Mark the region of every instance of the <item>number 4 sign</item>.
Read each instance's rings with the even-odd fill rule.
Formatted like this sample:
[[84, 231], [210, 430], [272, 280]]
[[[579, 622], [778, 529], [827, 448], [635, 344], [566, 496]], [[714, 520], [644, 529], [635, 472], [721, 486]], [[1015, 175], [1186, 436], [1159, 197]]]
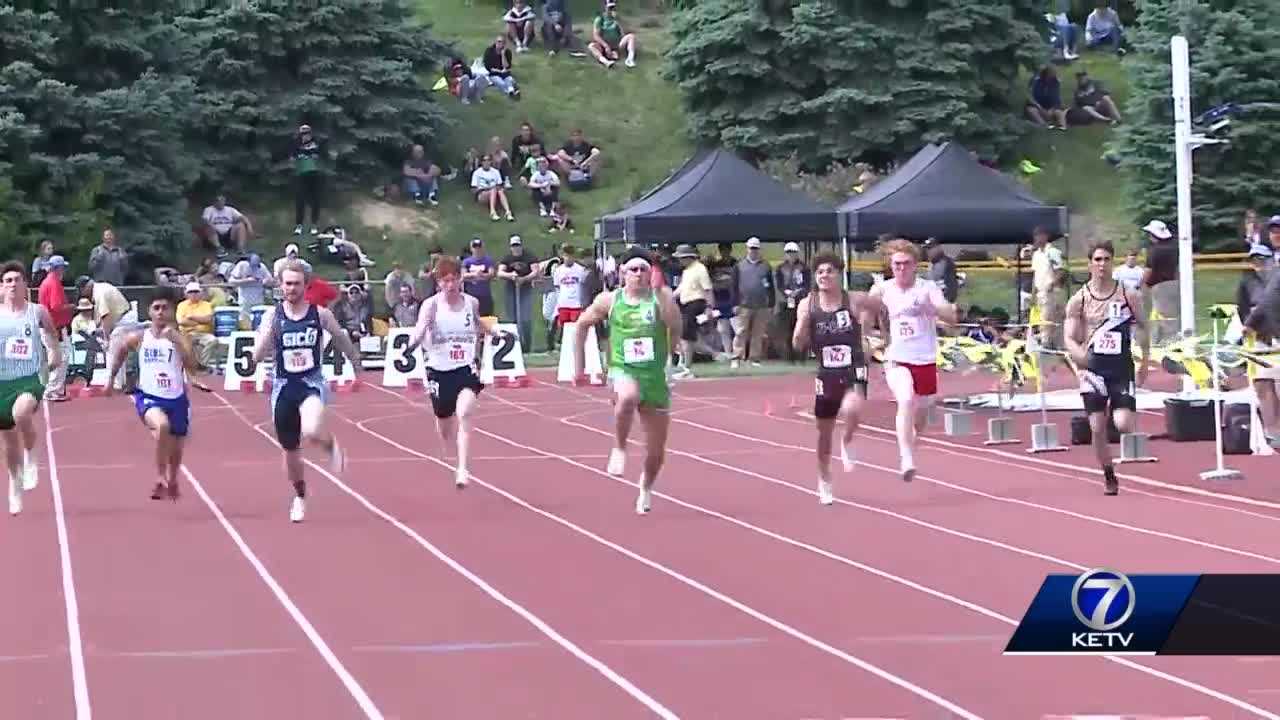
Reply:
[[517, 324], [498, 324], [497, 329], [505, 333], [496, 340], [487, 338], [484, 344], [480, 380], [486, 385], [526, 387], [528, 381]]

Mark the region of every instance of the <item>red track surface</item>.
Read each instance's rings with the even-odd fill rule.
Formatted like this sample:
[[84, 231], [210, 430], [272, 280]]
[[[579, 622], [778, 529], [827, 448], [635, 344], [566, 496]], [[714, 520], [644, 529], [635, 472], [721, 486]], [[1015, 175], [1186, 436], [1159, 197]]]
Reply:
[[[0, 718], [19, 718], [148, 718], [645, 718], [1030, 718], [1078, 714], [1280, 718], [1280, 662], [1267, 659], [1002, 657], [1001, 651], [1045, 574], [1107, 565], [1128, 572], [1280, 572], [1280, 497], [1272, 458], [1229, 458], [1250, 476], [1243, 487], [1204, 488], [1196, 474], [1213, 466], [1212, 444], [1153, 443], [1161, 462], [1121, 470], [1156, 482], [1126, 478], [1119, 498], [1103, 497], [1086, 450], [1029, 457], [1024, 444], [995, 448], [934, 433], [916, 454], [921, 476], [911, 486], [899, 482], [890, 406], [878, 382], [858, 448], [859, 469], [838, 477], [836, 506], [816, 504], [807, 376], [680, 383], [668, 459], [650, 515], [637, 518], [632, 510], [641, 449], [633, 447], [625, 482], [602, 473], [611, 427], [607, 392], [537, 383], [526, 389], [490, 389], [482, 398], [472, 444], [472, 487], [458, 493], [423, 398], [372, 388], [335, 395], [330, 419], [350, 458], [342, 479], [311, 468], [308, 521], [296, 526], [286, 520], [290, 493], [272, 443], [264, 395], [197, 395], [185, 495], [178, 505], [151, 501], [150, 443], [125, 399], [87, 399], [51, 408], [52, 447], [43, 447], [41, 481], [22, 516], [0, 522], [3, 618], [0, 622]], [[78, 617], [69, 624], [50, 469], [59, 480]], [[86, 682], [77, 703], [74, 657], [83, 656]], [[1053, 417], [1067, 437], [1065, 414]]]

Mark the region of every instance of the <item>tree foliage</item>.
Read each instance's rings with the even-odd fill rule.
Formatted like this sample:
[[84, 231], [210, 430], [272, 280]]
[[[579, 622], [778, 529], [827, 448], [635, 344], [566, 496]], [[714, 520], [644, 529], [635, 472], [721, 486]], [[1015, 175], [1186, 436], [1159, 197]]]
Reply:
[[1036, 0], [1006, 0], [978, 3], [961, 0], [797, 0], [787, 3], [765, 0], [744, 6], [741, 0], [703, 0], [674, 15], [667, 71], [682, 91], [694, 138], [759, 156], [796, 155], [812, 170], [858, 158], [899, 158], [928, 142], [955, 139], [984, 154], [995, 155], [1015, 142], [1025, 126], [1020, 117], [1027, 90], [1018, 73], [1033, 68], [1043, 44], [1037, 31], [1044, 18]]
[[[1269, 0], [1140, 0], [1141, 24], [1130, 35], [1134, 49], [1124, 61], [1132, 89], [1125, 124], [1119, 127], [1113, 150], [1120, 160], [1134, 221], [1141, 224], [1156, 216], [1172, 223], [1176, 218], [1176, 202], [1170, 37], [1184, 32], [1190, 45], [1192, 116], [1225, 103], [1280, 102], [1280, 47], [1257, 20], [1275, 8]], [[1196, 227], [1192, 229], [1205, 247], [1235, 241], [1244, 208], [1273, 202], [1280, 194], [1280, 177], [1275, 174], [1273, 159], [1280, 150], [1280, 112], [1251, 112], [1232, 123], [1229, 146], [1209, 146], [1194, 152], [1193, 214]]]
[[287, 151], [293, 130], [306, 121], [338, 156], [328, 170], [336, 187], [352, 186], [383, 175], [410, 142], [427, 140], [444, 124], [444, 115], [418, 77], [438, 70], [446, 50], [413, 16], [406, 0], [345, 0], [333, 3], [288, 3], [265, 0], [231, 3], [196, 4], [170, 1], [105, 9], [76, 3], [30, 3], [0, 7], [0, 190], [0, 249], [9, 256], [29, 254], [45, 238], [75, 260], [96, 243], [102, 225], [110, 222], [143, 267], [151, 261], [176, 262], [175, 255], [189, 246], [193, 214], [187, 199], [202, 208], [216, 187], [248, 192], [289, 182]]

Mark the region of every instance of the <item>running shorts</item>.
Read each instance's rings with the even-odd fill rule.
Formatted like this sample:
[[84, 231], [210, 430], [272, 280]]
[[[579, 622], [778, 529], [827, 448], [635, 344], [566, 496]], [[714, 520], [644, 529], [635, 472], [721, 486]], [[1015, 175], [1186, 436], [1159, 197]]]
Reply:
[[311, 396], [318, 396], [322, 402], [327, 402], [328, 389], [321, 376], [314, 378], [299, 378], [283, 380], [277, 379], [273, 385], [271, 400], [273, 421], [277, 440], [283, 449], [290, 451], [299, 449], [301, 442], [301, 425], [300, 408], [304, 401]]
[[824, 373], [816, 376], [815, 383], [814, 417], [821, 419], [836, 419], [848, 389], [855, 388], [865, 400], [868, 394], [868, 383], [867, 366], [852, 368], [853, 372]]
[[611, 367], [609, 371], [609, 377], [616, 389], [620, 382], [633, 382], [638, 386], [640, 406], [646, 408], [661, 410], [669, 409], [671, 402], [670, 388], [667, 381], [665, 368], [658, 371], [638, 372], [621, 367]]
[[44, 396], [45, 387], [37, 373], [29, 376], [0, 381], [0, 430], [9, 430], [15, 427], [13, 411], [18, 398], [24, 394], [31, 394], [38, 404]]
[[469, 389], [478, 396], [485, 387], [471, 365], [466, 365], [452, 370], [442, 371], [427, 368], [427, 387], [434, 413], [437, 418], [450, 418], [456, 414], [458, 397], [464, 389]]
[[1133, 394], [1133, 380], [1127, 373], [1122, 376], [1083, 369], [1080, 374], [1080, 390], [1085, 411], [1090, 414], [1115, 410], [1124, 409], [1136, 412], [1136, 399]]
[[143, 419], [147, 412], [154, 408], [159, 408], [165, 415], [169, 423], [169, 434], [176, 437], [186, 437], [189, 432], [191, 413], [189, 398], [185, 393], [181, 396], [173, 399], [156, 397], [140, 391], [135, 391], [133, 395], [138, 418]]

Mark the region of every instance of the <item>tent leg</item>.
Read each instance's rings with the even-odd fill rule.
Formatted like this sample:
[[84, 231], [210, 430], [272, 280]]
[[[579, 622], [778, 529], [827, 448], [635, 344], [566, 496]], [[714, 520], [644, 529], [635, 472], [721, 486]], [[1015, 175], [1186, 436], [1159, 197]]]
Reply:
[[842, 245], [842, 257], [845, 269], [845, 272], [842, 273], [844, 290], [848, 292], [849, 288], [850, 266], [848, 243], [847, 235], [841, 237]]

